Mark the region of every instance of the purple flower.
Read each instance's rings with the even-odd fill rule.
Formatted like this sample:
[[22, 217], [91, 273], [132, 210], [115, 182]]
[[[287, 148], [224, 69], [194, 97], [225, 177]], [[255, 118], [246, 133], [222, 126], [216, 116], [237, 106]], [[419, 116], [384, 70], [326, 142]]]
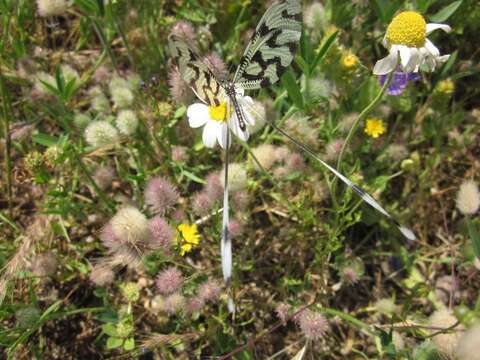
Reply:
[[[393, 75], [393, 78], [388, 88], [387, 94], [397, 96], [402, 94], [408, 84], [409, 81], [415, 81], [420, 80], [421, 77], [418, 73], [412, 72], [407, 73], [402, 71], [399, 66]], [[380, 75], [379, 78], [380, 84], [383, 86], [387, 79], [388, 73], [384, 75]]]

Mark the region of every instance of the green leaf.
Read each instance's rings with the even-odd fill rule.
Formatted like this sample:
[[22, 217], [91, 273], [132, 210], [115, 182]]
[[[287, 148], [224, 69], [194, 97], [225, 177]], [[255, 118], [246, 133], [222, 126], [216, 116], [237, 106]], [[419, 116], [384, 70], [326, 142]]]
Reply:
[[314, 61], [311, 65], [310, 72], [312, 73], [317, 66], [319, 65], [335, 40], [338, 34], [338, 31], [336, 31], [330, 35], [319, 50], [316, 57]]
[[57, 66], [55, 74], [56, 81], [56, 85], [59, 93], [63, 96], [65, 87], [65, 80], [62, 72], [59, 66], [58, 68]]
[[463, 0], [459, 0], [453, 2], [442, 9], [432, 16], [430, 17], [430, 21], [440, 23], [448, 19], [460, 6], [463, 2]]
[[54, 303], [41, 315], [40, 319], [41, 321], [46, 319], [50, 314], [56, 312], [60, 307], [63, 301], [64, 300], [59, 300]]
[[206, 184], [206, 181], [205, 181], [194, 174], [184, 169], [182, 169], [182, 174], [186, 176], [188, 178], [195, 182], [202, 184]]
[[117, 333], [115, 325], [112, 323], [107, 323], [102, 326], [102, 329], [104, 333], [111, 337], [113, 337], [117, 336]]
[[183, 117], [183, 116], [186, 112], [187, 110], [186, 106], [182, 106], [176, 110], [174, 114], [174, 118], [177, 119]]
[[56, 86], [53, 85], [49, 83], [42, 80], [39, 81], [54, 95], [59, 97], [60, 93]]
[[303, 73], [309, 73], [309, 66], [307, 62], [305, 61], [303, 57], [299, 56], [298, 55], [295, 59], [295, 60], [297, 64], [301, 69]]
[[71, 98], [78, 88], [76, 85], [76, 80], [77, 79], [73, 78], [66, 84], [64, 91], [65, 99], [68, 100]]
[[123, 345], [124, 340], [120, 338], [113, 337], [109, 337], [111, 338], [108, 338], [106, 346], [107, 346], [107, 349], [114, 349], [119, 347]]
[[289, 96], [297, 107], [297, 108], [302, 109], [304, 108], [304, 104], [303, 97], [301, 93], [299, 85], [298, 85], [294, 76], [291, 70], [289, 70], [282, 76], [281, 81], [286, 90]]
[[370, 3], [377, 15], [383, 23], [388, 23], [392, 19], [393, 15], [397, 12], [399, 8], [405, 5], [398, 3], [400, 2], [389, 0], [374, 0], [370, 2]]
[[449, 71], [455, 62], [457, 58], [458, 54], [458, 51], [455, 51], [449, 58], [448, 60], [442, 68], [439, 76], [442, 78], [446, 77], [447, 72]]
[[47, 134], [40, 133], [32, 135], [32, 141], [44, 146], [49, 147], [57, 144], [59, 140], [55, 137]]
[[79, 6], [82, 10], [90, 15], [94, 15], [100, 12], [99, 11], [99, 10], [97, 1], [93, 0], [75, 0], [75, 4]]
[[126, 339], [123, 345], [124, 350], [129, 351], [133, 350], [135, 346], [135, 341], [133, 337], [131, 338]]
[[310, 38], [307, 34], [303, 33], [300, 40], [300, 56], [308, 63], [312, 62], [313, 59], [315, 54], [314, 55], [314, 50], [311, 43]]
[[430, 0], [417, 0], [416, 5], [416, 9], [421, 13], [425, 13], [432, 4], [432, 1]]
[[476, 225], [471, 219], [467, 219], [467, 226], [469, 235], [472, 241], [473, 248], [476, 256], [479, 260], [480, 258], [480, 234]]

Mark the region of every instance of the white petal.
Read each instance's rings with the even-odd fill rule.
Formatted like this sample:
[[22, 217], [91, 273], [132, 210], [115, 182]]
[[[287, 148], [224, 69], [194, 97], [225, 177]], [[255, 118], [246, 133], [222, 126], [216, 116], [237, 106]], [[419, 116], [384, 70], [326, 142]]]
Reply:
[[406, 73], [407, 72], [414, 72], [419, 66], [422, 62], [422, 58], [421, 53], [418, 49], [414, 48], [410, 48], [410, 58], [409, 62], [405, 68]]
[[217, 136], [217, 140], [221, 147], [224, 149], [227, 147], [227, 137], [228, 127], [226, 123], [222, 123], [221, 126], [220, 131], [218, 131]]
[[375, 65], [373, 70], [373, 74], [378, 75], [384, 75], [389, 73], [395, 70], [395, 68], [397, 61], [398, 54], [393, 52], [394, 53], [391, 52], [388, 56], [378, 61]]
[[438, 49], [430, 40], [426, 39], [424, 47], [430, 54], [436, 57], [440, 55], [440, 51]]
[[450, 54], [448, 54], [446, 55], [440, 56], [436, 58], [436, 60], [438, 63], [442, 63], [447, 62], [450, 57]]
[[448, 33], [452, 30], [450, 26], [445, 24], [430, 23], [426, 25], [426, 34], [428, 35], [432, 32], [438, 29], [441, 29]]
[[206, 124], [210, 119], [208, 108], [209, 107], [205, 105], [200, 103], [197, 103], [190, 105], [187, 110], [187, 115], [190, 127], [195, 128], [201, 127], [202, 126]]
[[406, 68], [410, 61], [411, 55], [411, 50], [409, 47], [405, 46], [398, 46], [398, 50], [400, 54], [401, 64], [403, 68]]
[[219, 123], [213, 120], [207, 122], [204, 128], [202, 136], [203, 143], [204, 143], [206, 147], [213, 148], [215, 145], [217, 141], [217, 134], [221, 131]]
[[382, 44], [384, 47], [388, 49], [388, 42], [386, 38], [386, 36], [384, 36], [384, 38], [382, 40]]

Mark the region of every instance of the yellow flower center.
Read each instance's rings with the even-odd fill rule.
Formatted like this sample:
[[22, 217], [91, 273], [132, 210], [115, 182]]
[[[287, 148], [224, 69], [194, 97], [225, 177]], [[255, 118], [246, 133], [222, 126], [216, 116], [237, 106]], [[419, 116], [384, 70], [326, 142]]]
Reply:
[[177, 228], [180, 234], [179, 238], [177, 240], [180, 245], [180, 253], [182, 256], [191, 251], [195, 247], [199, 244], [200, 240], [200, 236], [198, 232], [198, 229], [196, 224], [191, 225], [187, 224], [180, 224]]
[[413, 11], [406, 11], [399, 14], [393, 18], [387, 29], [386, 38], [390, 44], [404, 45], [418, 48], [424, 47], [426, 35], [426, 22], [422, 15]]
[[223, 101], [220, 105], [216, 106], [210, 106], [208, 107], [210, 118], [216, 121], [222, 122], [226, 121], [227, 115], [227, 103]]
[[366, 134], [374, 138], [378, 138], [381, 135], [386, 132], [386, 129], [382, 120], [378, 118], [368, 118], [366, 121], [366, 125], [364, 130]]

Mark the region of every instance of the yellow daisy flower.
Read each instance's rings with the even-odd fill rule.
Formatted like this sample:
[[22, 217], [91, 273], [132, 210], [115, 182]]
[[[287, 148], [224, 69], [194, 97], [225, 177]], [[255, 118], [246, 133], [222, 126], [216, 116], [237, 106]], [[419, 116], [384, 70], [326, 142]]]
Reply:
[[179, 231], [179, 236], [177, 240], [180, 245], [180, 255], [183, 256], [190, 251], [199, 244], [200, 240], [200, 236], [198, 232], [197, 224], [181, 224], [177, 227], [178, 233]]
[[365, 133], [373, 138], [378, 138], [378, 137], [386, 132], [386, 128], [385, 128], [383, 120], [382, 120], [378, 118], [367, 118], [366, 123], [364, 131]]

